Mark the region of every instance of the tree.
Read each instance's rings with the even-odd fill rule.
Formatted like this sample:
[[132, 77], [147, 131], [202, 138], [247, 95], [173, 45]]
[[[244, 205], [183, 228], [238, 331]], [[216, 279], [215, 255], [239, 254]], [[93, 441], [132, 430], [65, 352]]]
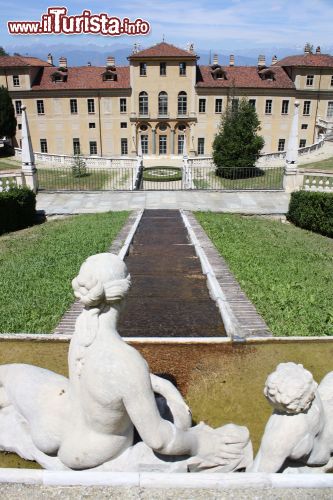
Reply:
[[254, 107], [244, 98], [240, 102], [236, 99], [232, 99], [228, 105], [226, 112], [222, 115], [220, 129], [213, 142], [213, 159], [216, 166], [216, 174], [225, 178], [246, 177], [256, 175], [256, 171], [255, 164], [264, 145], [264, 139], [256, 133], [260, 130], [260, 122]]
[[7, 89], [3, 85], [0, 89], [0, 137], [6, 137], [11, 138], [15, 135], [17, 122], [14, 109], [11, 98]]
[[0, 56], [7, 56], [9, 55], [1, 45], [0, 48]]
[[78, 154], [73, 158], [73, 162], [71, 166], [72, 170], [72, 176], [78, 178], [83, 177], [87, 175], [87, 170], [85, 161], [80, 154]]

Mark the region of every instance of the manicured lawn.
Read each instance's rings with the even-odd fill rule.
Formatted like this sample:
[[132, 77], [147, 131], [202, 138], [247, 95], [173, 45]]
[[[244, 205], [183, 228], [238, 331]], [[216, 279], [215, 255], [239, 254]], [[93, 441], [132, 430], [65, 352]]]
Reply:
[[333, 240], [277, 221], [236, 215], [197, 212], [196, 216], [240, 283], [246, 293], [256, 306], [258, 311], [263, 317], [275, 336], [288, 336], [333, 335]]
[[299, 167], [303, 169], [319, 169], [331, 171], [333, 170], [333, 157], [327, 159], [315, 162], [308, 163], [304, 164], [300, 164]]
[[38, 177], [39, 189], [54, 190], [60, 190], [64, 189], [73, 190], [89, 190], [112, 189], [120, 189], [125, 188], [128, 181], [130, 172], [126, 169], [121, 169], [112, 171], [99, 169], [87, 169], [87, 174], [80, 177], [74, 177], [71, 168], [59, 168], [55, 167], [46, 169], [38, 168]]
[[11, 157], [9, 158], [0, 158], [0, 171], [5, 170], [16, 170], [21, 168], [21, 163], [18, 161], [10, 158], [13, 158]]
[[263, 189], [282, 189], [283, 185], [283, 167], [276, 167], [260, 171], [264, 174], [262, 175], [249, 177], [247, 178], [238, 178], [230, 179], [222, 177], [216, 175], [214, 170], [208, 171], [207, 169], [193, 168], [192, 173], [192, 179], [195, 187], [201, 189], [219, 189], [234, 190]]
[[83, 261], [90, 255], [107, 250], [128, 217], [128, 212], [110, 213], [102, 214], [82, 215], [54, 221], [13, 233], [7, 234], [0, 237], [0, 267], [1, 271], [0, 302], [0, 332], [26, 332], [37, 333], [51, 332], [74, 299], [70, 281], [75, 277]]

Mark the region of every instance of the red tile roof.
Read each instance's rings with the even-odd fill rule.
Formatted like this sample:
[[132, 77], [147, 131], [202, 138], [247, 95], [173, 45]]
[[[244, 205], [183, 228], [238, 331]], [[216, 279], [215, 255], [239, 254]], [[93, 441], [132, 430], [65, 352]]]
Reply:
[[165, 42], [161, 42], [149, 48], [145, 49], [133, 54], [128, 57], [129, 60], [133, 59], [152, 58], [162, 58], [169, 57], [176, 58], [174, 57], [181, 58], [188, 58], [195, 59], [198, 57], [195, 53], [187, 51], [188, 50], [181, 49], [171, 44]]
[[288, 56], [278, 61], [276, 65], [288, 67], [289, 66], [293, 66], [304, 67], [308, 66], [311, 67], [333, 67], [333, 56], [326, 54], [303, 54], [301, 55]]
[[40, 59], [35, 57], [21, 56], [0, 56], [0, 67], [22, 67], [33, 66], [42, 67], [51, 66], [49, 63]]
[[109, 80], [103, 81], [102, 75], [105, 71], [105, 67], [84, 66], [82, 67], [70, 67], [66, 73], [68, 79], [64, 82], [56, 82], [52, 81], [51, 75], [58, 70], [54, 67], [45, 67], [39, 76], [32, 85], [32, 90], [82, 89], [124, 89], [130, 88], [130, 76], [129, 67], [117, 67], [116, 69], [117, 81]]
[[197, 82], [196, 87], [202, 87], [225, 88], [231, 87], [246, 88], [263, 88], [267, 89], [288, 88], [295, 88], [293, 83], [282, 67], [278, 67], [274, 66], [270, 68], [274, 74], [274, 80], [262, 79], [258, 73], [258, 68], [255, 66], [222, 66], [221, 68], [225, 73], [227, 79], [214, 79], [212, 75], [212, 70], [210, 66], [198, 66]]

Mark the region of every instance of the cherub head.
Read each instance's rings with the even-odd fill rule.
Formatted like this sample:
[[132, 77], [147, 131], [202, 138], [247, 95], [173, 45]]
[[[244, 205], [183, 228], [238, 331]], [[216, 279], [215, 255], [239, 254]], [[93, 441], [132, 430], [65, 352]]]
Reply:
[[314, 380], [312, 374], [301, 365], [291, 362], [279, 364], [274, 372], [269, 375], [265, 383], [264, 394], [271, 405], [278, 411], [289, 414], [295, 414], [304, 412], [310, 407], [315, 395], [318, 384]]
[[101, 253], [88, 257], [81, 267], [78, 276], [72, 280], [72, 285], [75, 296], [87, 307], [96, 307], [103, 304], [110, 304], [121, 301], [129, 290], [131, 282], [127, 268], [123, 261], [116, 255], [109, 253]]

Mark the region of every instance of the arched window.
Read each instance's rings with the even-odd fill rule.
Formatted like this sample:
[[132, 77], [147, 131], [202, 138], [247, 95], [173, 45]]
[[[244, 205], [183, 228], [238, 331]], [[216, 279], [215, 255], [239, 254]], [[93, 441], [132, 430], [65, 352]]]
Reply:
[[139, 93], [139, 115], [143, 116], [147, 116], [148, 114], [148, 94], [144, 91]]
[[168, 112], [168, 96], [166, 92], [163, 91], [159, 93], [158, 100], [158, 112], [159, 116], [166, 116]]
[[186, 92], [182, 91], [178, 93], [178, 115], [186, 115], [187, 113], [187, 96]]

